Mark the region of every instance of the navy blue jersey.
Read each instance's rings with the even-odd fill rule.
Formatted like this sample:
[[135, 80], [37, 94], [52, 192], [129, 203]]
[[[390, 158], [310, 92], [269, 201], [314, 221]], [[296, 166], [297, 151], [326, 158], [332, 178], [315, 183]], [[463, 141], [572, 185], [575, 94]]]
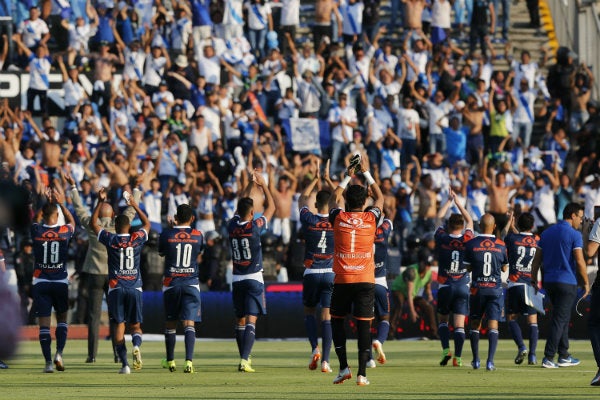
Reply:
[[436, 244], [437, 257], [438, 261], [438, 276], [437, 280], [439, 284], [468, 283], [469, 276], [466, 266], [463, 264], [464, 258], [465, 243], [474, 238], [474, 234], [469, 228], [461, 235], [453, 235], [448, 233], [443, 227], [439, 227], [436, 231], [434, 236]]
[[385, 278], [387, 275], [386, 264], [387, 260], [388, 244], [388, 239], [393, 229], [392, 222], [388, 219], [384, 219], [381, 225], [377, 227], [375, 235], [375, 240], [374, 244], [375, 248], [375, 253], [374, 257], [375, 261], [375, 278]]
[[68, 257], [68, 249], [69, 243], [74, 233], [74, 228], [70, 225], [57, 225], [51, 226], [35, 223], [31, 226], [31, 236], [33, 240], [33, 251], [35, 260], [34, 279], [34, 283], [42, 281], [48, 281], [68, 283], [67, 263]]
[[263, 230], [266, 229], [267, 223], [266, 217], [262, 216], [253, 221], [240, 221], [240, 215], [235, 215], [230, 221], [228, 225], [228, 229], [231, 252], [233, 264], [233, 275], [248, 275], [258, 273], [263, 270], [262, 263], [262, 249], [260, 237]]
[[143, 246], [147, 240], [148, 236], [146, 231], [142, 229], [131, 234], [114, 234], [102, 229], [98, 235], [98, 241], [106, 246], [108, 255], [109, 287], [114, 288], [120, 287], [137, 289], [142, 287], [140, 265], [141, 253]]
[[497, 290], [501, 290], [501, 277], [502, 267], [508, 263], [507, 252], [504, 242], [492, 235], [480, 235], [465, 243], [464, 263], [471, 266], [472, 274], [472, 287], [484, 290], [488, 289]]
[[504, 240], [505, 241], [508, 254], [509, 266], [509, 282], [520, 282], [529, 284], [531, 281], [531, 276], [532, 262], [534, 258], [539, 240], [538, 236], [531, 233], [509, 233]]
[[309, 211], [308, 207], [303, 207], [300, 211], [300, 220], [302, 224], [302, 231], [305, 241], [305, 253], [304, 264], [305, 268], [318, 269], [332, 268], [333, 258], [333, 227], [329, 220], [329, 215], [316, 215]]
[[203, 247], [203, 237], [201, 232], [188, 226], [183, 227], [178, 226], [161, 231], [159, 243], [159, 253], [165, 257], [164, 274], [163, 286], [167, 287], [199, 284], [197, 259]]

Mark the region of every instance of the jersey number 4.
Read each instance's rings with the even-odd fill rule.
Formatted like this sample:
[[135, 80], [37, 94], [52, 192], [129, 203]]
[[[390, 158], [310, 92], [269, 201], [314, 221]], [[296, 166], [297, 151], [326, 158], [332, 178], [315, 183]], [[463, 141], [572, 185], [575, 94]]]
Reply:
[[317, 247], [321, 249], [321, 253], [325, 253], [327, 249], [327, 241], [326, 232], [322, 230], [322, 234], [320, 239], [317, 245]]

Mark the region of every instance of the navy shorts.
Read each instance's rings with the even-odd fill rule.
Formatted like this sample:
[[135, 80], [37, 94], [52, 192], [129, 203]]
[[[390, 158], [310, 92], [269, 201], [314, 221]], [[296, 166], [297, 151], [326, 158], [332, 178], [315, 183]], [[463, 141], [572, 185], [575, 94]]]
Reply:
[[508, 288], [507, 293], [507, 299], [506, 303], [507, 313], [510, 314], [535, 315], [538, 313], [533, 307], [528, 306], [525, 302], [525, 286], [521, 285], [517, 285]]
[[449, 315], [450, 313], [468, 316], [469, 308], [469, 285], [464, 283], [459, 284], [451, 285], [440, 287], [437, 294], [437, 312], [441, 315]]
[[110, 318], [113, 322], [120, 323], [139, 323], [143, 322], [142, 305], [142, 292], [136, 289], [130, 288], [119, 288], [110, 290], [108, 297], [108, 309]]
[[60, 282], [39, 282], [33, 286], [33, 295], [35, 314], [38, 317], [50, 317], [53, 307], [56, 313], [63, 313], [68, 311], [68, 284]]
[[374, 301], [375, 283], [351, 283], [349, 284], [334, 284], [334, 286], [331, 303], [331, 308], [330, 312], [333, 317], [343, 318], [351, 312], [355, 319], [372, 320], [374, 317]]
[[500, 321], [502, 318], [503, 304], [503, 296], [502, 291], [483, 293], [482, 294], [480, 289], [476, 294], [471, 294], [470, 299], [470, 313], [469, 317], [473, 320], [481, 320], [484, 314], [488, 320]]
[[390, 303], [389, 290], [385, 287], [379, 284], [375, 284], [375, 291], [374, 295], [375, 297], [374, 301], [375, 313], [379, 318], [386, 316], [390, 314]]
[[163, 292], [163, 299], [166, 321], [172, 321], [185, 320], [199, 322], [201, 321], [201, 300], [200, 291], [197, 287], [186, 285], [182, 286], [174, 286]]
[[232, 293], [234, 310], [236, 318], [241, 318], [247, 315], [257, 316], [260, 315], [266, 315], [266, 302], [263, 283], [252, 279], [247, 279], [233, 283]]
[[329, 272], [327, 273], [317, 273], [305, 274], [303, 278], [303, 305], [307, 307], [312, 308], [320, 304], [322, 308], [330, 308], [331, 304], [331, 298], [333, 290], [334, 272]]

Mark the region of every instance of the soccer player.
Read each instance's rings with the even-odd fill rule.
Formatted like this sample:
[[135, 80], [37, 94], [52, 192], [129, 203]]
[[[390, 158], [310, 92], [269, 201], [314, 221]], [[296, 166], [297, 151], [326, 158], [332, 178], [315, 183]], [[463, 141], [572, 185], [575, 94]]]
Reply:
[[[387, 284], [387, 266], [388, 240], [390, 235], [393, 230], [393, 225], [391, 220], [384, 218], [382, 213], [375, 234], [375, 252], [374, 256], [375, 268], [375, 297], [374, 301], [375, 309], [375, 315], [379, 321], [376, 338], [372, 342], [372, 350], [375, 351], [378, 363], [385, 364], [386, 358], [383, 348], [383, 344], [387, 338], [390, 328], [389, 318], [390, 316], [390, 301], [389, 290]], [[366, 365], [373, 369], [376, 365], [371, 351], [370, 358]]]
[[182, 204], [177, 207], [174, 226], [161, 232], [159, 243], [159, 253], [165, 257], [163, 288], [163, 297], [166, 319], [165, 338], [166, 358], [163, 362], [163, 367], [168, 367], [171, 372], [176, 371], [176, 365], [174, 359], [174, 352], [176, 340], [176, 329], [177, 321], [181, 320], [184, 327], [186, 359], [184, 373], [194, 373], [193, 363], [192, 365], [195, 341], [195, 322], [200, 316], [200, 292], [197, 259], [203, 247], [203, 236], [201, 232], [190, 227], [194, 219], [193, 209], [187, 204]]
[[[42, 224], [37, 222], [32, 224], [31, 235], [34, 245], [35, 267], [33, 277], [33, 294], [35, 313], [39, 321], [39, 339], [43, 355], [46, 361], [44, 372], [49, 373], [54, 372], [51, 355], [51, 341], [50, 328], [52, 307], [56, 314], [57, 326], [55, 330], [56, 344], [56, 353], [54, 359], [54, 364], [59, 372], [65, 370], [62, 357], [67, 338], [68, 327], [67, 323], [68, 301], [68, 281], [67, 264], [69, 243], [73, 236], [75, 223], [73, 217], [64, 205], [64, 195], [55, 189], [47, 189], [46, 196], [48, 201], [41, 210]], [[66, 225], [59, 225], [59, 207], [66, 222]]]
[[[3, 252], [0, 249], [0, 279], [3, 279], [2, 274], [6, 271], [5, 260]], [[0, 361], [0, 369], [7, 369], [9, 368], [8, 365], [1, 360]]]
[[[233, 302], [236, 319], [236, 340], [241, 360], [237, 369], [242, 372], [255, 372], [251, 364], [250, 355], [255, 339], [255, 327], [258, 315], [266, 315], [262, 259], [262, 251], [260, 235], [266, 228], [276, 209], [273, 197], [262, 175], [255, 170], [252, 175], [252, 182], [241, 192], [237, 207], [237, 212], [228, 224], [228, 230], [233, 266], [233, 277], [232, 292]], [[262, 215], [254, 221], [254, 201], [249, 197], [254, 184], [264, 193], [266, 206]]]
[[445, 214], [450, 205], [454, 203], [460, 212], [451, 214], [445, 227], [439, 227], [434, 234], [439, 267], [438, 274], [438, 301], [437, 308], [439, 324], [438, 331], [442, 347], [442, 357], [439, 365], [446, 366], [452, 355], [449, 347], [450, 337], [450, 331], [448, 326], [450, 313], [453, 313], [454, 339], [454, 351], [453, 366], [458, 367], [462, 366], [462, 350], [465, 339], [464, 321], [468, 312], [469, 290], [470, 277], [466, 268], [463, 264], [465, 243], [474, 237], [473, 228], [473, 220], [460, 201], [456, 201], [456, 195], [451, 189], [448, 203], [440, 209], [440, 213]]
[[[313, 191], [320, 179], [317, 174], [303, 191], [298, 201], [300, 212], [300, 220], [302, 224], [301, 232], [305, 241], [305, 254], [304, 263], [305, 269], [303, 277], [303, 300], [305, 316], [304, 320], [308, 337], [312, 350], [311, 360], [309, 364], [309, 370], [315, 370], [322, 358], [321, 371], [327, 373], [332, 372], [329, 361], [332, 339], [330, 308], [334, 276], [332, 267], [333, 261], [333, 228], [329, 220], [329, 200], [332, 194], [328, 191], [322, 190], [317, 192], [315, 206], [317, 210], [317, 215], [311, 212], [308, 205]], [[317, 325], [315, 313], [317, 304], [321, 305], [322, 357], [318, 346]]]
[[92, 215], [91, 226], [98, 238], [98, 241], [106, 246], [108, 255], [109, 285], [108, 303], [109, 315], [116, 325], [114, 342], [122, 364], [119, 374], [131, 374], [127, 358], [127, 351], [124, 338], [125, 330], [125, 323], [128, 323], [132, 335], [133, 351], [133, 368], [139, 371], [142, 367], [142, 361], [140, 348], [142, 341], [142, 331], [140, 325], [142, 321], [142, 285], [140, 267], [141, 250], [148, 237], [150, 222], [145, 214], [141, 210], [133, 197], [127, 200], [128, 205], [132, 206], [138, 215], [142, 223], [142, 229], [130, 234], [131, 223], [129, 217], [123, 214], [119, 215], [115, 218], [115, 234], [111, 233], [101, 227], [99, 223], [99, 217], [102, 205], [106, 200], [106, 194], [103, 187], [98, 193], [98, 203]]
[[[507, 249], [509, 264], [509, 272], [507, 296], [507, 312], [511, 334], [518, 348], [518, 352], [515, 358], [515, 364], [521, 364], [528, 356], [528, 364], [534, 366], [537, 362], [535, 353], [538, 339], [537, 310], [525, 304], [525, 287], [531, 284], [531, 274], [532, 264], [536, 251], [539, 237], [531, 232], [534, 227], [534, 216], [527, 212], [520, 215], [517, 222], [518, 232], [514, 227], [514, 220], [512, 216], [509, 223], [513, 231], [507, 234], [504, 240]], [[517, 320], [519, 314], [527, 316], [530, 334], [529, 339], [529, 351], [524, 344], [522, 333]]]
[[[347, 187], [354, 172], [353, 165], [347, 170], [348, 174], [336, 189], [330, 200], [330, 221], [334, 228], [334, 253], [333, 268], [335, 274], [331, 305], [332, 331], [335, 349], [340, 365], [340, 371], [332, 383], [340, 384], [352, 377], [348, 364], [346, 350], [346, 335], [344, 325], [345, 317], [352, 311], [357, 323], [358, 343], [358, 366], [357, 385], [362, 386], [370, 384], [366, 377], [366, 365], [370, 357], [371, 338], [370, 333], [370, 325], [374, 315], [375, 274], [374, 249], [375, 234], [384, 200], [381, 190], [368, 171], [368, 159], [362, 158], [360, 166], [363, 176], [370, 187], [374, 201], [373, 207], [368, 211], [364, 211], [369, 189], [355, 183]], [[345, 202], [347, 211], [340, 208], [343, 199]]]
[[464, 263], [472, 273], [470, 304], [470, 315], [471, 325], [470, 338], [473, 360], [471, 364], [474, 369], [480, 369], [479, 348], [479, 333], [482, 317], [485, 313], [488, 322], [488, 336], [489, 344], [486, 370], [495, 371], [494, 358], [498, 342], [498, 321], [501, 315], [503, 293], [501, 283], [501, 275], [508, 267], [508, 261], [506, 249], [504, 242], [494, 236], [495, 220], [491, 214], [485, 213], [480, 220], [480, 229], [482, 233], [465, 244]]

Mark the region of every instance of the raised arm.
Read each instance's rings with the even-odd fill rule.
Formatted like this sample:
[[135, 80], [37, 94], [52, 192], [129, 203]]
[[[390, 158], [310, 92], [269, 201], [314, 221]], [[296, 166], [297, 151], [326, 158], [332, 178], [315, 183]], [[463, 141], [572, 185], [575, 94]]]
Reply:
[[364, 176], [368, 186], [370, 187], [372, 192], [372, 196], [374, 200], [374, 206], [378, 208], [379, 210], [383, 210], [384, 202], [384, 197], [381, 190], [378, 185], [372, 177], [369, 171], [369, 162], [367, 157], [361, 157], [361, 169], [363, 176]]
[[98, 223], [100, 210], [103, 202], [105, 202], [107, 198], [106, 193], [104, 188], [100, 188], [98, 192], [98, 201], [94, 210], [91, 217], [90, 226], [93, 231], [97, 236], [102, 229]]
[[148, 233], [150, 230], [151, 224], [147, 216], [140, 208], [138, 204], [138, 202], [133, 196], [129, 201], [128, 203], [137, 213], [142, 223], [142, 229], [143, 229]]
[[253, 172], [253, 182], [262, 189], [265, 196], [265, 199], [267, 204], [263, 213], [263, 216], [268, 220], [270, 220], [274, 214], [276, 210], [276, 208], [273, 196], [266, 183], [262, 175], [257, 173], [258, 172]]
[[300, 198], [299, 196], [298, 205], [299, 209], [301, 209], [306, 206], [308, 206], [308, 202], [312, 193], [317, 185], [319, 181], [319, 177], [317, 173], [310, 183], [308, 183], [302, 192]]
[[67, 225], [71, 225], [75, 229], [75, 221], [72, 215], [69, 210], [65, 206], [65, 198], [64, 193], [53, 188], [52, 193], [53, 202], [57, 204], [60, 208], [62, 212], [65, 219]]

